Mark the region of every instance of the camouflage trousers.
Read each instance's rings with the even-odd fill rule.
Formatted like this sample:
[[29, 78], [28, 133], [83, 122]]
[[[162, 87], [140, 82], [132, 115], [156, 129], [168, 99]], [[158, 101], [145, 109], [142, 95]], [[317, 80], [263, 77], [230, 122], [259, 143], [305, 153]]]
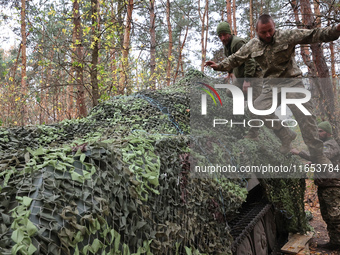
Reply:
[[318, 186], [318, 196], [320, 205], [320, 209], [323, 220], [326, 222], [329, 236], [330, 240], [330, 243], [340, 245], [340, 187], [322, 187]]
[[[309, 100], [308, 102], [301, 104], [313, 115], [306, 115], [294, 104], [287, 104], [293, 114], [300, 128], [303, 139], [309, 150], [311, 156], [313, 157], [323, 155], [323, 142], [319, 139], [316, 118], [313, 112], [313, 108], [312, 104]], [[261, 95], [255, 100], [254, 105], [255, 109], [260, 110], [266, 110], [271, 108], [273, 100], [272, 86], [266, 84], [263, 89]], [[283, 128], [289, 128], [281, 125], [281, 121], [265, 121], [271, 119], [279, 120], [278, 116], [276, 116], [274, 111], [272, 114], [263, 116], [257, 116], [262, 120], [269, 129], [273, 129], [275, 131], [281, 130]], [[302, 80], [298, 79], [290, 79], [289, 82], [282, 82], [274, 86], [278, 88], [278, 105], [280, 105], [281, 97], [281, 87], [285, 87], [304, 88]], [[302, 93], [287, 93], [286, 98], [289, 99], [298, 99], [305, 98], [305, 95]]]

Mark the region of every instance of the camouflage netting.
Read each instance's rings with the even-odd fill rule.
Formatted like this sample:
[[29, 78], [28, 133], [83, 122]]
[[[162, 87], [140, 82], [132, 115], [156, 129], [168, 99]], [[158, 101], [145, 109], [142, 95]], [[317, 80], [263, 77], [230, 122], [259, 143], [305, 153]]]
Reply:
[[[80, 120], [66, 120], [56, 125], [0, 129], [0, 254], [181, 254], [199, 253], [218, 254], [231, 254], [230, 247], [232, 239], [226, 223], [237, 216], [238, 210], [246, 198], [247, 179], [205, 178], [190, 178], [189, 155], [190, 112], [188, 87], [196, 85], [196, 81], [215, 82], [199, 72], [192, 71], [174, 87], [160, 91], [143, 91], [130, 96], [116, 97], [93, 108], [88, 117]], [[304, 182], [298, 179], [269, 179], [262, 182], [267, 192], [267, 198], [273, 202], [281, 219], [289, 221], [282, 229], [288, 231], [306, 231], [308, 227], [304, 215], [303, 204]], [[230, 145], [228, 151], [232, 164], [239, 162], [254, 164], [264, 161], [289, 164], [293, 159], [284, 157], [275, 152], [278, 142], [271, 132], [265, 129], [261, 130], [262, 140], [259, 144], [242, 139], [245, 131], [240, 129], [232, 133], [227, 132], [225, 138]]]

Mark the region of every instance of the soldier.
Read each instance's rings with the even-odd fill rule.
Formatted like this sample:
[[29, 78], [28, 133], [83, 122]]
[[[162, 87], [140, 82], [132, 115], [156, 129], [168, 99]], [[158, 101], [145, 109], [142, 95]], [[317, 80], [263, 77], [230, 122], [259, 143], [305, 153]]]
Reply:
[[[319, 181], [321, 180], [315, 180], [315, 182], [318, 186], [318, 196], [320, 205], [320, 209], [323, 219], [326, 223], [330, 241], [325, 244], [319, 244], [318, 246], [322, 248], [326, 248], [330, 250], [336, 250], [340, 248], [340, 180], [335, 178]], [[325, 121], [318, 124], [319, 138], [323, 141], [324, 149], [324, 153], [326, 157], [330, 159], [333, 164], [333, 172], [339, 167], [340, 155], [340, 147], [337, 142], [333, 139], [332, 134], [332, 128], [329, 122]], [[299, 151], [295, 148], [291, 150], [291, 154], [298, 155], [307, 160], [311, 161], [312, 159], [309, 154], [305, 151]]]
[[[298, 67], [295, 60], [295, 46], [298, 44], [325, 42], [336, 40], [340, 35], [340, 25], [331, 27], [311, 29], [276, 30], [274, 22], [270, 15], [266, 14], [260, 16], [256, 24], [256, 32], [258, 37], [251, 40], [235, 53], [219, 63], [215, 63], [212, 61], [207, 61], [204, 66], [209, 66], [215, 70], [229, 72], [252, 57], [259, 64], [262, 70], [263, 78], [298, 78], [302, 76], [302, 72]], [[300, 127], [304, 141], [307, 146], [314, 163], [323, 164], [332, 164], [323, 153], [323, 143], [318, 137], [318, 132], [315, 115], [306, 115], [295, 105], [289, 105], [291, 110]], [[304, 88], [301, 79], [276, 79], [275, 83], [270, 84], [272, 80], [264, 80], [265, 85], [260, 96], [254, 101], [254, 108], [260, 110], [266, 110], [271, 108], [273, 95], [271, 87], [277, 87], [280, 95], [280, 88], [285, 87]], [[291, 143], [296, 137], [296, 133], [292, 131], [289, 127], [283, 126], [280, 121], [267, 122], [266, 119], [279, 119], [274, 113], [264, 116], [259, 116], [268, 128], [272, 129], [281, 142], [280, 152], [285, 154], [289, 152], [291, 148]], [[288, 98], [293, 99], [302, 98], [301, 93], [289, 93]], [[302, 104], [308, 111], [312, 112], [312, 105], [310, 101]]]
[[[323, 121], [325, 122], [321, 122], [318, 126], [318, 133], [319, 137], [323, 142], [323, 146], [324, 150], [323, 151], [326, 157], [332, 162], [333, 166], [335, 166], [339, 164], [340, 156], [340, 148], [337, 142], [333, 139], [332, 134], [332, 128], [329, 122], [327, 121]], [[297, 155], [309, 161], [313, 161], [309, 153], [303, 150], [301, 151], [296, 150], [298, 149], [292, 148], [290, 152], [295, 155]]]
[[[253, 86], [253, 101], [261, 94], [262, 88], [262, 83], [256, 80], [251, 78], [261, 77], [261, 70], [258, 64], [254, 60], [252, 57], [239, 66], [234, 68], [229, 72], [228, 77], [234, 76], [236, 78], [235, 85], [242, 89], [245, 94], [247, 91], [248, 87]], [[217, 27], [216, 32], [220, 40], [224, 46], [224, 53], [226, 57], [227, 57], [235, 53], [245, 44], [246, 44], [246, 40], [231, 34], [230, 24], [226, 22], [221, 22]], [[245, 137], [254, 140], [258, 140], [259, 128], [257, 127], [251, 127], [249, 131]], [[258, 126], [255, 122], [253, 126]], [[252, 115], [253, 119], [257, 116]]]

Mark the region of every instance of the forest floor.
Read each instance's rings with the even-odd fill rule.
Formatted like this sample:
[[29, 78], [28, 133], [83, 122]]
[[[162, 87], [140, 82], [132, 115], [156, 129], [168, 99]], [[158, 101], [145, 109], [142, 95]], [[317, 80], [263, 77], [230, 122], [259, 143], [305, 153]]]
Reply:
[[340, 255], [340, 251], [333, 251], [322, 248], [317, 247], [317, 244], [323, 244], [328, 242], [329, 240], [327, 232], [326, 224], [323, 220], [320, 211], [318, 198], [317, 193], [317, 187], [312, 180], [308, 179], [306, 181], [305, 205], [305, 210], [311, 212], [314, 218], [310, 221], [310, 225], [314, 228], [314, 235], [309, 244], [310, 254], [334, 254], [332, 255], [338, 254]]

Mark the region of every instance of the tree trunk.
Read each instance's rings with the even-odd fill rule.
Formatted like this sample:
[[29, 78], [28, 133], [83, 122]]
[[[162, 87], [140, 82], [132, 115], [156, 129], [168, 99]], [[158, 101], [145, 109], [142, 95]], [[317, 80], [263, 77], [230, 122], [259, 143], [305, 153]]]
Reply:
[[335, 63], [336, 63], [335, 59], [334, 42], [330, 42], [329, 46], [330, 50], [331, 62], [331, 72], [333, 80], [334, 80], [333, 85], [333, 91], [336, 92], [336, 82], [335, 84], [336, 72]]
[[168, 28], [169, 40], [168, 54], [167, 59], [167, 66], [166, 71], [167, 73], [166, 78], [167, 86], [171, 85], [170, 84], [171, 63], [171, 61], [173, 42], [172, 29], [170, 19], [170, 0], [167, 0], [166, 11], [167, 24]]
[[84, 66], [83, 59], [82, 33], [81, 26], [81, 20], [78, 0], [74, 0], [73, 4], [73, 8], [74, 26], [76, 37], [75, 45], [76, 51], [76, 62], [72, 63], [75, 65], [76, 76], [77, 90], [77, 107], [79, 111], [78, 113], [78, 117], [85, 117], [87, 114], [85, 102], [85, 91], [83, 77], [83, 64]]
[[[335, 105], [332, 85], [329, 72], [321, 45], [321, 43], [317, 43], [315, 44], [311, 44], [312, 54], [315, 65], [318, 73], [318, 77], [322, 78], [322, 86], [320, 86], [321, 95], [320, 99], [322, 102], [322, 104], [326, 106], [326, 114], [329, 120], [333, 127], [333, 135], [337, 140], [338, 136], [338, 133], [336, 120], [336, 116], [334, 115]], [[303, 21], [307, 28], [312, 28], [316, 27], [315, 22], [314, 24], [313, 14], [311, 9], [311, 5], [309, 0], [301, 0], [301, 12], [303, 17]]]
[[255, 29], [253, 19], [254, 21], [253, 14], [253, 0], [250, 0], [249, 5], [249, 13], [250, 29], [250, 38], [254, 38], [255, 34]]
[[[311, 59], [309, 48], [309, 46], [307, 45], [301, 45], [300, 52], [304, 62], [306, 65], [308, 69], [308, 71], [311, 75], [312, 77], [316, 77], [316, 68], [314, 63]], [[297, 27], [297, 28], [301, 29], [305, 27], [303, 25], [301, 22], [299, 17], [298, 6], [296, 0], [293, 0], [290, 2], [293, 10]]]
[[72, 33], [72, 44], [73, 44], [71, 57], [71, 61], [72, 65], [71, 65], [69, 73], [68, 82], [67, 92], [68, 98], [67, 115], [69, 119], [71, 119], [78, 115], [76, 114], [78, 113], [74, 112], [74, 100], [76, 95], [75, 88], [74, 84], [76, 83], [75, 74], [75, 66], [72, 64], [76, 62], [76, 54], [74, 50], [76, 43], [76, 30], [74, 26]]
[[[316, 108], [320, 113], [321, 114], [325, 114], [325, 110], [323, 104], [321, 104], [319, 99], [321, 91], [320, 92], [320, 87], [317, 83], [319, 82], [315, 79], [317, 77], [317, 73], [315, 65], [311, 58], [310, 49], [309, 50], [309, 45], [302, 45], [301, 43], [300, 48], [300, 53], [304, 62], [308, 69], [308, 76], [312, 78], [311, 80], [310, 78], [310, 84], [312, 97], [313, 99], [317, 99], [315, 103], [316, 104]], [[304, 26], [300, 20], [298, 6], [296, 0], [290, 1], [294, 14], [297, 28], [302, 29], [304, 28]]]
[[[206, 4], [205, 6], [206, 12], [205, 10], [206, 16], [206, 27], [205, 34], [204, 55], [204, 60], [203, 66], [204, 64], [206, 62], [207, 46], [208, 35], [209, 27], [209, 0], [206, 0]], [[203, 71], [204, 69], [204, 65], [203, 67]], [[183, 62], [182, 63], [183, 65]]]
[[187, 26], [186, 29], [186, 31], [183, 42], [181, 44], [181, 37], [179, 34], [179, 51], [178, 53], [179, 55], [177, 63], [176, 71], [174, 77], [173, 83], [175, 83], [176, 79], [178, 75], [180, 65], [181, 67], [182, 65], [182, 52], [184, 47], [188, 32], [189, 28], [189, 26]]
[[156, 67], [156, 40], [155, 21], [155, 0], [150, 0], [150, 47], [150, 89], [156, 89], [155, 69]]
[[209, 4], [208, 0], [205, 1], [205, 6], [203, 14], [203, 16], [201, 12], [200, 1], [198, 1], [198, 8], [199, 16], [201, 23], [201, 47], [202, 51], [201, 62], [201, 70], [203, 73], [204, 69], [204, 64], [206, 60], [206, 58], [207, 44], [206, 46], [207, 39], [208, 21], [208, 8]]
[[231, 4], [231, 0], [226, 0], [226, 5], [227, 17], [227, 21], [229, 24], [232, 31], [233, 24], [232, 23], [232, 11]]
[[117, 20], [118, 24], [119, 38], [119, 43], [121, 47], [122, 50], [123, 46], [124, 38], [125, 24], [124, 26], [125, 9], [126, 1], [117, 0]]
[[92, 97], [92, 103], [95, 107], [98, 103], [99, 96], [98, 79], [98, 72], [97, 70], [99, 54], [99, 36], [100, 38], [99, 29], [99, 12], [98, 14], [99, 6], [99, 1], [97, 0], [91, 0], [92, 16], [92, 44], [93, 50], [92, 48], [91, 75]]
[[232, 14], [233, 18], [233, 32], [236, 36], [237, 34], [237, 29], [236, 22], [237, 24], [236, 19], [236, 0], [233, 0], [233, 7], [232, 12], [233, 10], [233, 16]]
[[26, 64], [27, 66], [26, 47], [26, 23], [25, 19], [26, 15], [26, 11], [25, 0], [21, 0], [21, 26], [22, 46], [21, 45], [22, 52], [21, 73], [21, 94], [22, 94], [21, 98], [22, 104], [22, 108], [21, 125], [24, 126], [26, 122], [27, 124], [28, 122], [28, 114], [26, 100], [27, 95], [28, 91], [27, 83]]
[[[112, 81], [108, 89], [107, 90], [108, 95], [110, 95], [112, 92], [115, 86], [116, 89], [117, 87], [117, 81], [118, 83], [117, 74], [117, 59], [116, 57], [117, 53], [116, 48], [119, 42], [118, 41], [115, 36], [115, 29], [111, 28], [110, 31], [112, 34], [112, 38], [110, 44], [112, 44], [112, 45], [109, 52], [110, 66], [110, 68], [112, 76]], [[117, 24], [118, 23], [118, 19], [116, 19], [116, 15], [117, 17], [119, 13], [117, 9], [116, 13], [118, 14], [115, 14], [115, 9], [113, 4], [112, 2], [110, 12], [111, 18], [110, 16], [112, 24]]]
[[128, 59], [130, 43], [130, 35], [132, 23], [132, 14], [133, 10], [134, 2], [133, 0], [129, 0], [127, 8], [126, 26], [125, 27], [123, 43], [122, 55], [120, 73], [120, 77], [119, 81], [118, 92], [120, 94], [124, 94], [125, 92], [125, 88], [128, 95], [131, 90], [131, 88], [127, 87], [127, 83]]
[[321, 20], [320, 5], [319, 0], [315, 0], [313, 1], [314, 7], [314, 12], [316, 16], [315, 21], [315, 26], [317, 27], [321, 27]]
[[22, 98], [22, 88], [18, 88], [16, 81], [16, 73], [18, 69], [19, 63], [20, 54], [22, 53], [22, 41], [19, 45], [19, 47], [15, 63], [14, 64], [12, 68], [11, 66], [10, 76], [9, 80], [11, 81], [12, 85], [9, 85], [9, 93], [10, 97], [9, 99], [10, 103], [9, 104], [8, 115], [10, 118], [12, 114], [17, 116], [15, 121], [17, 121], [20, 117], [22, 109], [20, 109], [20, 105], [19, 107], [17, 103], [17, 98], [19, 98], [21, 102]]
[[[52, 73], [53, 67], [51, 62], [45, 70], [45, 75], [46, 79], [45, 83], [48, 90], [49, 91], [48, 96], [50, 100], [52, 103], [51, 110], [52, 112], [53, 122], [55, 122], [57, 121], [58, 101], [58, 90], [59, 90], [57, 86], [52, 86]], [[49, 59], [53, 59], [54, 55], [54, 51], [52, 50], [50, 50], [49, 57]]]
[[[47, 113], [48, 104], [47, 95], [48, 93], [46, 92], [47, 88], [42, 87], [42, 83], [40, 83], [40, 92], [39, 94], [40, 100], [38, 100], [39, 106], [39, 124], [41, 125], [48, 122], [46, 121], [48, 120]], [[45, 69], [41, 68], [39, 74], [42, 77], [44, 77], [44, 70]], [[42, 37], [42, 41], [46, 40], [45, 39], [45, 30], [43, 30]], [[41, 61], [43, 58], [42, 54], [41, 56], [40, 54], [39, 57], [38, 61]], [[37, 52], [41, 46], [38, 46], [37, 44], [36, 48]]]

